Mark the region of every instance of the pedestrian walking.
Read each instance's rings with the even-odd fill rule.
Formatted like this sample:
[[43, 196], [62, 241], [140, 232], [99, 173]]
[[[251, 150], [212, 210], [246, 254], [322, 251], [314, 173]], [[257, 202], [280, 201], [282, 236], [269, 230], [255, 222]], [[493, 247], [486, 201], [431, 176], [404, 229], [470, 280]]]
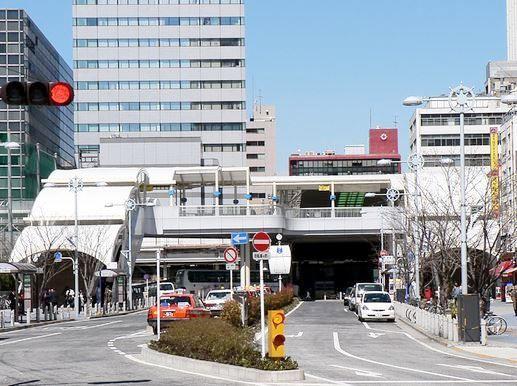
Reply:
[[16, 306], [16, 296], [14, 291], [11, 291], [8, 296], [10, 310], [14, 311]]
[[456, 300], [457, 300], [457, 298], [461, 293], [461, 288], [456, 281], [453, 288], [451, 294], [453, 299]]

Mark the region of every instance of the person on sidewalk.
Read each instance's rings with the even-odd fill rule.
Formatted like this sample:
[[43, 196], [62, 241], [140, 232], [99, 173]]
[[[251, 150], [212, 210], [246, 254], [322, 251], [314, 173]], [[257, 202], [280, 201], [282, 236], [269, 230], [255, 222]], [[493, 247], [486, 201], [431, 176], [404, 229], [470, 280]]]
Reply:
[[517, 283], [514, 283], [513, 288], [512, 286], [511, 298], [513, 303], [513, 307], [515, 315], [516, 317], [517, 315]]

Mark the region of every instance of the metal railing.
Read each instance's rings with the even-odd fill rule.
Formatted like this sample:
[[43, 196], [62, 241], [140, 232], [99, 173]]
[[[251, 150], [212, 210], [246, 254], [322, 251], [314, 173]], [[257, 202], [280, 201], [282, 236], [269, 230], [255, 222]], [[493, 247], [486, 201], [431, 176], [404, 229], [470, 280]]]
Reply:
[[222, 205], [218, 206], [212, 205], [207, 205], [203, 206], [179, 206], [179, 217], [189, 217], [220, 216], [263, 216], [282, 215], [282, 209], [280, 206], [266, 205], [252, 205], [248, 206], [244, 205]]
[[393, 302], [395, 308], [395, 312], [397, 317], [415, 325], [419, 329], [424, 331], [433, 336], [440, 337], [452, 342], [458, 342], [459, 338], [458, 322], [449, 315], [442, 315], [429, 312], [425, 310], [405, 303]]
[[[332, 208], [294, 208], [286, 210], [286, 218], [332, 218]], [[361, 217], [362, 215], [362, 208], [358, 207], [359, 208], [334, 208], [334, 217], [342, 218]]]

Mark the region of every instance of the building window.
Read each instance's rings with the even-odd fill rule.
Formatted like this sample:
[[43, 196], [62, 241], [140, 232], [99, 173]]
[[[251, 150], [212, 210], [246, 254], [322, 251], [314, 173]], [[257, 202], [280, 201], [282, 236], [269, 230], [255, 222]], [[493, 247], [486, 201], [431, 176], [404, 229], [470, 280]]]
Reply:
[[265, 172], [265, 167], [253, 166], [251, 167], [250, 168], [250, 172]]
[[249, 146], [265, 146], [265, 141], [247, 141], [246, 145]]
[[130, 25], [149, 26], [200, 26], [216, 26], [244, 25], [244, 17], [157, 17], [144, 17], [132, 18], [124, 17], [114, 18], [73, 18], [73, 26], [126, 26]]
[[203, 147], [203, 151], [206, 152], [240, 152], [245, 151], [246, 146], [243, 144], [204, 144]]
[[265, 133], [265, 129], [263, 128], [247, 128], [246, 131], [247, 133], [252, 134], [263, 134]]

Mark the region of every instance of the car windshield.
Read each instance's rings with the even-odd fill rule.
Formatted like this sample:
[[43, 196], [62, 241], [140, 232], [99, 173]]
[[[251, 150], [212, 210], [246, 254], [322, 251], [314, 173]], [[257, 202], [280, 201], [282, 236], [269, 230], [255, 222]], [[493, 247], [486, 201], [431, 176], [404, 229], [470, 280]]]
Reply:
[[214, 300], [222, 300], [227, 299], [230, 297], [230, 293], [228, 292], [212, 292], [208, 294], [206, 299], [207, 301]]
[[160, 290], [163, 291], [173, 291], [174, 289], [172, 284], [170, 283], [164, 283], [160, 284]]
[[182, 307], [190, 306], [191, 304], [190, 297], [186, 296], [175, 296], [177, 297], [163, 298], [161, 300], [161, 305], [163, 306]]
[[391, 303], [391, 299], [389, 295], [384, 293], [378, 294], [380, 293], [368, 293], [364, 295], [364, 303]]
[[358, 291], [361, 292], [367, 292], [378, 291], [382, 291], [382, 285], [380, 284], [375, 284], [371, 283], [373, 284], [359, 284], [358, 287]]

